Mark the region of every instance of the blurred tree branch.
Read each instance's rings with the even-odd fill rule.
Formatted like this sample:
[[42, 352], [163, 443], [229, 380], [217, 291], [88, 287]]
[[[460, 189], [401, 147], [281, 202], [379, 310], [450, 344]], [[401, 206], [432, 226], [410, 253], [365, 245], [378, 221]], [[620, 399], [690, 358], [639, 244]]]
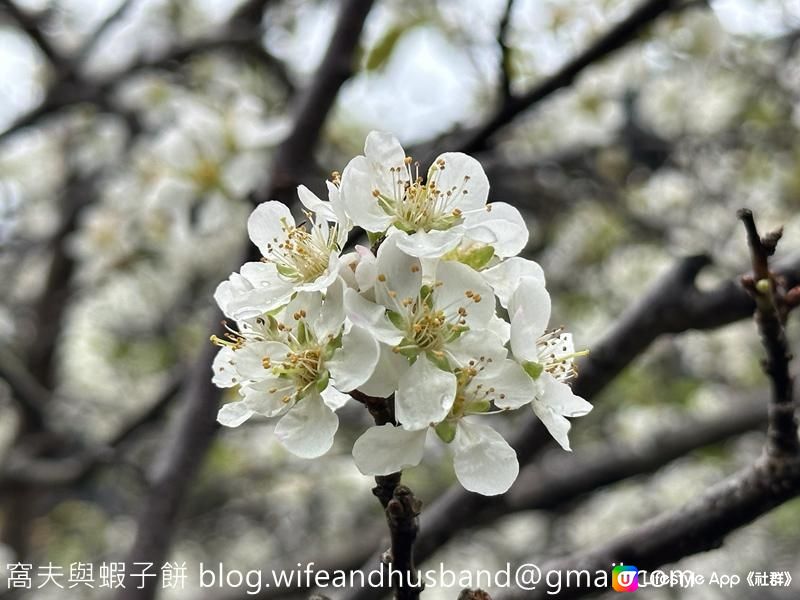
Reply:
[[[135, 539], [126, 559], [127, 563], [144, 562], [161, 563], [166, 557], [179, 507], [217, 430], [216, 416], [221, 393], [212, 383], [209, 375], [216, 348], [208, 343], [201, 351], [190, 374], [181, 408], [170, 423], [170, 429], [156, 463], [150, 471], [150, 489], [143, 501], [143, 507], [138, 519]], [[352, 63], [364, 24], [373, 4], [373, 0], [344, 0], [328, 48], [312, 81], [299, 100], [292, 131], [275, 152], [265, 188], [254, 198], [284, 198], [298, 182], [292, 178], [294, 165], [308, 163], [339, 89], [352, 71]], [[118, 600], [151, 600], [157, 591], [157, 582], [153, 577], [143, 589], [128, 588], [120, 591]], [[215, 312], [212, 329], [223, 316]]]
[[[591, 345], [592, 353], [581, 361], [579, 374], [572, 384], [575, 393], [590, 401], [659, 337], [666, 334], [676, 334], [695, 329], [711, 329], [751, 316], [755, 308], [754, 302], [736, 281], [728, 281], [710, 290], [702, 291], [695, 286], [695, 280], [700, 271], [711, 262], [705, 254], [684, 258], [662, 275], [639, 300], [623, 312], [599, 343]], [[421, 530], [417, 543], [417, 560], [421, 563], [432, 555], [434, 551], [453, 538], [473, 517], [503, 500], [470, 493], [455, 485], [427, 508], [421, 519]], [[521, 465], [531, 464], [539, 452], [550, 443], [550, 438], [539, 420], [531, 416], [513, 438], [512, 445], [516, 450]], [[800, 282], [800, 257], [778, 271], [789, 283]], [[366, 600], [378, 597], [375, 590], [364, 588], [350, 591], [346, 600]], [[371, 569], [371, 559], [362, 568]]]
[[93, 78], [83, 74], [80, 68], [96, 46], [105, 30], [124, 15], [128, 8], [126, 1], [101, 24], [75, 56], [63, 60], [56, 77], [45, 92], [43, 102], [20, 116], [0, 134], [0, 142], [22, 129], [39, 123], [43, 119], [70, 107], [85, 103], [91, 104], [103, 110], [111, 109], [111, 113], [121, 113], [113, 97], [113, 91], [122, 83], [137, 73], [150, 70], [175, 70], [191, 58], [203, 54], [223, 50], [237, 51], [253, 57], [264, 66], [290, 93], [295, 87], [283, 64], [272, 56], [261, 44], [261, 19], [254, 16], [271, 4], [269, 0], [253, 0], [243, 4], [220, 29], [215, 35], [176, 43], [157, 57], [140, 57], [120, 71], [101, 78]]
[[618, 50], [625, 47], [661, 16], [694, 7], [707, 5], [705, 1], [667, 0], [646, 0], [633, 10], [630, 15], [614, 26], [606, 33], [553, 74], [547, 77], [528, 91], [518, 95], [510, 95], [502, 101], [498, 107], [482, 124], [445, 135], [446, 140], [437, 140], [421, 145], [413, 154], [423, 157], [429, 162], [429, 158], [435, 154], [433, 148], [444, 146], [468, 153], [475, 153], [488, 149], [492, 136], [515, 120], [519, 115], [561, 89], [570, 86], [585, 69], [609, 56]]

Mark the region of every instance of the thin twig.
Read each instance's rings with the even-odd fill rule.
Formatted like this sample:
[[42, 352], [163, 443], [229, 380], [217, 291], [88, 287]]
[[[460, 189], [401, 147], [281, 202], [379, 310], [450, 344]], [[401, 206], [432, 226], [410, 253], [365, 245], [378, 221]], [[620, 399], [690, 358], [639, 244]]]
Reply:
[[500, 95], [501, 105], [509, 102], [512, 97], [511, 82], [511, 50], [508, 41], [511, 18], [514, 5], [514, 0], [507, 0], [505, 8], [500, 20], [498, 28], [497, 41], [500, 52]]
[[742, 283], [754, 299], [756, 304], [755, 319], [767, 357], [762, 366], [770, 379], [772, 391], [769, 413], [768, 440], [767, 451], [776, 455], [796, 455], [800, 449], [798, 440], [793, 391], [793, 379], [788, 368], [791, 358], [784, 326], [790, 307], [787, 303], [787, 293], [770, 271], [769, 258], [774, 254], [777, 243], [782, 234], [781, 230], [769, 233], [763, 238], [759, 235], [752, 212], [746, 208], [737, 212], [746, 229], [754, 276], [742, 278]]

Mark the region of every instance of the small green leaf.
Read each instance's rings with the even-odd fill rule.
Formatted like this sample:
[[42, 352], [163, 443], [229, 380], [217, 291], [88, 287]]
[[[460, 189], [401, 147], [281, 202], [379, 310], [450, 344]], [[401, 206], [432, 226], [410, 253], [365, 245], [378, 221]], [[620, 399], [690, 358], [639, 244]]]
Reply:
[[390, 322], [396, 327], [401, 330], [405, 328], [405, 323], [402, 315], [395, 311], [387, 310], [387, 316]]
[[321, 393], [328, 387], [330, 376], [329, 372], [326, 370], [319, 378], [316, 383], [316, 387], [317, 391]]
[[415, 22], [399, 24], [391, 27], [377, 43], [373, 46], [368, 55], [365, 62], [365, 71], [371, 71], [380, 70], [386, 65], [397, 43], [402, 36]]
[[434, 352], [428, 351], [426, 354], [427, 358], [435, 365], [439, 368], [445, 371], [450, 371], [450, 365], [447, 359], [444, 355], [437, 356]]
[[435, 432], [441, 440], [446, 443], [450, 443], [454, 439], [456, 431], [456, 426], [454, 422], [450, 421], [444, 421], [435, 426]]
[[484, 247], [476, 248], [467, 252], [461, 257], [460, 262], [476, 270], [480, 270], [490, 262], [494, 255], [494, 249], [490, 246], [486, 246]]
[[522, 363], [522, 366], [526, 373], [534, 380], [539, 378], [545, 368], [540, 363], [527, 361]]

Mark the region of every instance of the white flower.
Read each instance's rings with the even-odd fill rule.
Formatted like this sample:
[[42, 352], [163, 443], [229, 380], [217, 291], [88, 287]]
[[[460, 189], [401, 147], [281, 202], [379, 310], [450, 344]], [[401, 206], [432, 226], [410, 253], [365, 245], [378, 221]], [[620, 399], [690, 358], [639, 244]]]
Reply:
[[[349, 222], [338, 199], [338, 189], [332, 184], [329, 189], [331, 194], [331, 202], [324, 202], [302, 185], [297, 189], [300, 200], [309, 210], [305, 211], [306, 221], [298, 225], [287, 206], [277, 201], [261, 203], [248, 218], [248, 232], [251, 240], [261, 251], [263, 258], [261, 262], [246, 263], [239, 274], [235, 273], [216, 288], [215, 299], [227, 317], [238, 319], [244, 319], [266, 312], [286, 303], [296, 291], [324, 291], [336, 280], [340, 269], [340, 253], [347, 239]], [[318, 211], [316, 216], [310, 211], [311, 207]]]
[[[404, 253], [398, 246], [396, 236], [386, 239], [380, 247], [375, 265], [374, 304], [351, 289], [346, 290], [345, 299], [348, 315], [352, 322], [370, 331], [377, 339], [391, 348], [391, 353], [405, 357], [407, 362], [389, 359], [384, 351], [376, 371], [384, 378], [396, 375], [397, 379], [388, 387], [396, 386], [395, 407], [397, 420], [408, 430], [419, 430], [441, 421], [448, 413], [455, 399], [457, 379], [453, 371], [451, 345], [468, 330], [486, 330], [495, 314], [494, 299], [491, 289], [475, 271], [458, 262], [444, 261], [437, 264], [431, 280], [423, 282], [421, 261]], [[367, 386], [374, 387], [374, 381], [367, 381]]]
[[259, 317], [250, 322], [241, 323], [241, 333], [229, 335], [231, 341], [213, 340], [222, 346], [214, 362], [214, 383], [222, 387], [237, 385], [244, 400], [222, 406], [217, 419], [224, 425], [237, 426], [254, 414], [281, 418], [275, 429], [275, 434], [289, 451], [304, 458], [312, 458], [325, 453], [331, 446], [339, 422], [334, 412], [346, 398], [342, 393], [355, 389], [369, 378], [376, 365], [379, 353], [377, 342], [365, 330], [354, 326], [345, 332], [342, 281], [337, 279], [324, 298], [320, 292], [301, 292], [276, 316]]
[[266, 159], [265, 150], [279, 142], [286, 135], [288, 123], [285, 119], [266, 118], [258, 101], [249, 97], [240, 97], [221, 110], [213, 106], [180, 96], [173, 103], [177, 122], [156, 139], [143, 162], [144, 169], [158, 175], [156, 182], [156, 194], [172, 202], [181, 197], [190, 200], [206, 193], [219, 193], [230, 198], [240, 198], [256, 187], [263, 176], [263, 170], [258, 168]]
[[404, 151], [397, 139], [387, 133], [371, 132], [365, 141], [365, 154], [352, 159], [343, 172], [341, 189], [343, 201], [354, 223], [373, 233], [388, 232], [399, 237], [398, 246], [410, 255], [418, 257], [440, 257], [452, 250], [465, 238], [492, 246], [497, 256], [510, 256], [518, 253], [527, 244], [528, 232], [522, 217], [516, 209], [504, 203], [486, 204], [489, 190], [488, 180], [478, 160], [462, 153], [445, 153], [436, 158], [424, 180], [419, 173], [419, 167]]
[[[498, 495], [506, 492], [516, 479], [519, 469], [516, 453], [497, 431], [473, 418], [458, 420], [452, 444], [455, 473], [459, 481], [465, 489], [485, 495]], [[357, 467], [365, 475], [387, 475], [419, 464], [423, 458], [427, 430], [411, 431], [389, 424], [370, 428], [354, 443], [353, 454]]]
[[550, 298], [541, 281], [532, 277], [522, 279], [509, 301], [508, 309], [511, 323], [510, 345], [513, 354], [537, 385], [537, 392], [532, 404], [533, 410], [557, 442], [566, 450], [570, 450], [568, 435], [570, 424], [566, 417], [577, 417], [586, 415], [592, 410], [592, 405], [574, 393], [567, 383], [575, 374], [574, 359], [587, 352], [575, 352], [571, 336], [558, 330], [546, 332], [551, 307]]

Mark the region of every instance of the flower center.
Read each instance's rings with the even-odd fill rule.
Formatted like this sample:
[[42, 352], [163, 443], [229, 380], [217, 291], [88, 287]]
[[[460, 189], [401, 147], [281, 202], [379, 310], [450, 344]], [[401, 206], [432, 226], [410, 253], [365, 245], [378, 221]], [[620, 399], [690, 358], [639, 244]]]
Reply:
[[323, 274], [328, 267], [331, 253], [339, 251], [337, 239], [338, 235], [338, 225], [329, 226], [325, 223], [316, 223], [311, 212], [306, 212], [307, 222], [297, 226], [289, 224], [286, 219], [281, 219], [282, 229], [284, 236], [282, 240], [275, 239], [272, 243], [267, 245], [269, 255], [263, 258], [264, 262], [271, 262], [275, 264], [279, 273], [293, 282], [309, 282], [313, 281]]
[[539, 357], [539, 363], [543, 369], [559, 381], [566, 382], [574, 378], [577, 374], [575, 359], [588, 354], [588, 350], [575, 351], [571, 334], [563, 332], [563, 329], [559, 328], [546, 333], [537, 340], [537, 349]]
[[[410, 157], [406, 157], [403, 166], [389, 168], [393, 185], [390, 190], [373, 189], [373, 196], [384, 211], [395, 218], [393, 225], [399, 229], [409, 233], [417, 231], [446, 230], [462, 221], [462, 212], [456, 205], [459, 198], [468, 193], [466, 187], [469, 177], [465, 175], [462, 186], [444, 190], [438, 186], [439, 175], [445, 168], [445, 161], [441, 159], [431, 168], [429, 180], [425, 183], [419, 173], [419, 165]], [[415, 169], [412, 173], [412, 162]]]
[[[438, 281], [433, 286], [423, 285], [417, 297], [398, 300], [395, 293], [389, 289], [388, 294], [394, 301], [394, 306], [388, 309], [387, 314], [391, 322], [406, 335], [392, 351], [410, 357], [414, 357], [423, 352], [430, 352], [438, 359], [446, 361], [444, 350], [446, 344], [453, 341], [468, 329], [466, 324], [467, 308], [460, 306], [450, 314], [448, 314], [450, 307], [437, 307], [434, 302], [433, 289], [441, 285]], [[480, 296], [468, 290], [465, 294], [468, 302], [480, 302]], [[379, 275], [378, 281], [385, 284], [386, 280], [385, 275]]]

